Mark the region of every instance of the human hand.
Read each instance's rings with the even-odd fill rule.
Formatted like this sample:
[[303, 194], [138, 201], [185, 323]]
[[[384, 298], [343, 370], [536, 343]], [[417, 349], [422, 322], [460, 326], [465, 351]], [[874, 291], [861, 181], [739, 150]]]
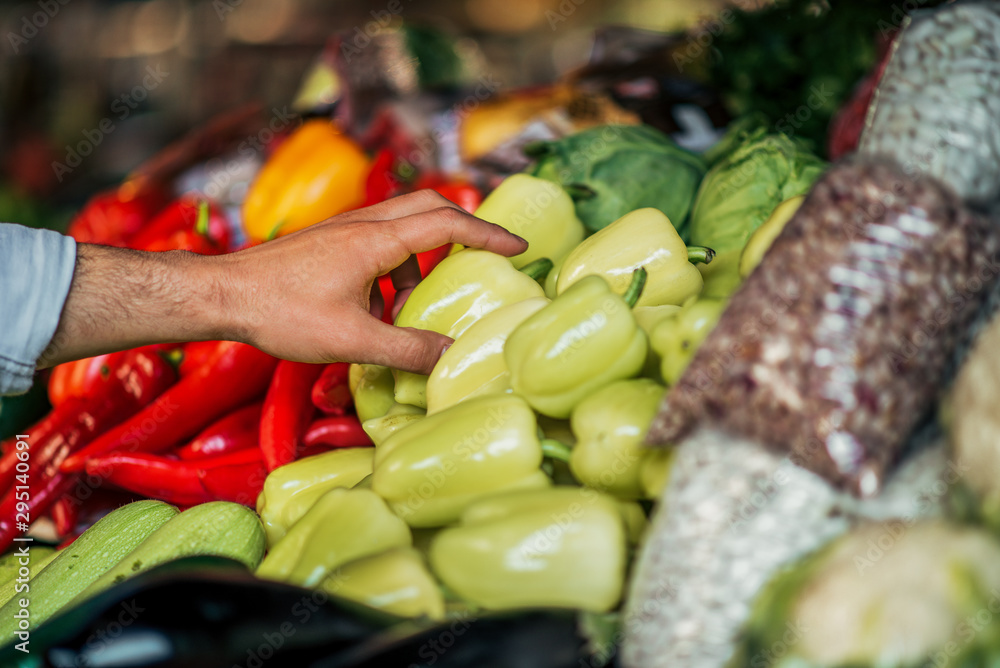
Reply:
[[420, 373], [429, 373], [451, 339], [435, 332], [390, 326], [380, 321], [382, 306], [376, 283], [377, 277], [388, 273], [397, 289], [397, 308], [421, 278], [414, 254], [453, 242], [510, 256], [523, 252], [527, 242], [499, 227], [476, 218], [433, 191], [422, 191], [334, 217], [305, 229], [240, 252], [215, 257], [201, 256], [181, 251], [148, 253], [80, 244], [74, 281], [56, 335], [40, 362], [40, 366], [149, 343], [221, 339], [244, 341], [280, 358], [305, 362], [343, 361], [377, 363]]
[[236, 309], [238, 338], [280, 358], [306, 362], [359, 361], [381, 364], [408, 371], [428, 374], [451, 339], [437, 332], [395, 327], [381, 322], [382, 303], [375, 279], [388, 272], [397, 291], [396, 311], [421, 277], [415, 254], [452, 242], [509, 256], [523, 252], [527, 243], [498, 226], [476, 218], [429, 189], [396, 198], [375, 206], [347, 213], [273, 241], [222, 258], [235, 281], [244, 287], [232, 290], [239, 305]]

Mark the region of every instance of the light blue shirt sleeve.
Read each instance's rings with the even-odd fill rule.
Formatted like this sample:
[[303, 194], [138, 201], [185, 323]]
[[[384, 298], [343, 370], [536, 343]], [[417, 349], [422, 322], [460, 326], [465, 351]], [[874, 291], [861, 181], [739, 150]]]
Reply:
[[49, 230], [38, 230], [12, 224], [0, 223], [0, 395], [20, 394], [30, 389], [38, 360], [54, 336], [72, 281], [76, 260], [76, 243], [74, 239]]

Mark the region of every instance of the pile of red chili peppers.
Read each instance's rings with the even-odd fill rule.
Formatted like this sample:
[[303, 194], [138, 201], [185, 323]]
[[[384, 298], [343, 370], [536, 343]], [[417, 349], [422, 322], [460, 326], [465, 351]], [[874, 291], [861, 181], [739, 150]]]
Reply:
[[[60, 536], [71, 540], [79, 529], [78, 520], [102, 512], [95, 504], [119, 504], [124, 498], [151, 497], [184, 507], [218, 499], [254, 506], [269, 471], [297, 459], [334, 448], [371, 445], [353, 410], [346, 363], [319, 365], [280, 361], [244, 343], [213, 341], [150, 346], [59, 365], [50, 374], [48, 388], [52, 411], [27, 431], [29, 449], [17, 449], [14, 438], [0, 444], [0, 552], [8, 547], [28, 523], [48, 515]], [[68, 232], [80, 241], [156, 251], [184, 249], [205, 255], [233, 251], [229, 224], [219, 208], [189, 194], [169, 203], [164, 188], [148, 183], [140, 187], [127, 183], [117, 189], [96, 195], [72, 222]], [[366, 206], [402, 192], [401, 184], [392, 174], [392, 155], [380, 154], [372, 164]], [[431, 187], [468, 209], [478, 206], [480, 195], [472, 185], [425, 180], [416, 187]], [[417, 256], [424, 276], [448, 253], [448, 246]], [[379, 281], [387, 313], [391, 313], [394, 294], [391, 282], [385, 276]], [[17, 464], [28, 461], [27, 475]]]

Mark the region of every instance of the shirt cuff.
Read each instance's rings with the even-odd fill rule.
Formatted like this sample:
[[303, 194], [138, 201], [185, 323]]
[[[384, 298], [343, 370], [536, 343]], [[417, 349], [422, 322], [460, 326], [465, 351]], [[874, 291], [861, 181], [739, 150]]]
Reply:
[[37, 361], [53, 338], [72, 282], [76, 260], [76, 243], [74, 239], [49, 230], [34, 229], [12, 224], [0, 224], [0, 285], [5, 286], [0, 293], [0, 319], [9, 324], [0, 333], [0, 395], [19, 394], [27, 391], [31, 387]]

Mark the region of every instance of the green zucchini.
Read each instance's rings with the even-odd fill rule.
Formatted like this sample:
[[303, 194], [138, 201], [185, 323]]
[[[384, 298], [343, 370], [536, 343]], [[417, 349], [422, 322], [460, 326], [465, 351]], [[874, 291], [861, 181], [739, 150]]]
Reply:
[[164, 524], [116, 565], [105, 573], [80, 594], [76, 602], [85, 600], [127, 579], [167, 562], [180, 558], [198, 556], [215, 556], [229, 558], [244, 564], [251, 570], [256, 569], [263, 556], [265, 545], [265, 535], [261, 522], [256, 513], [243, 505], [222, 501], [201, 504], [184, 511]]
[[[38, 546], [30, 549], [29, 580], [39, 574], [50, 562], [54, 560], [59, 553], [54, 548]], [[17, 584], [16, 572], [7, 580], [0, 584], [0, 607], [13, 598]]]
[[[6, 585], [15, 581], [21, 566], [20, 560], [23, 555], [18, 549], [0, 556], [0, 591]], [[28, 566], [32, 575], [36, 573], [41, 569], [37, 565], [39, 560], [50, 554], [54, 554], [55, 550], [53, 548], [44, 546], [30, 547], [27, 552], [29, 556], [30, 562]]]
[[121, 560], [158, 528], [178, 513], [176, 508], [160, 501], [142, 500], [123, 506], [101, 519], [58, 555], [47, 567], [26, 583], [17, 586], [14, 597], [0, 608], [0, 646], [19, 638], [24, 641], [28, 636], [22, 621], [31, 629], [36, 628], [59, 611], [65, 605]]

